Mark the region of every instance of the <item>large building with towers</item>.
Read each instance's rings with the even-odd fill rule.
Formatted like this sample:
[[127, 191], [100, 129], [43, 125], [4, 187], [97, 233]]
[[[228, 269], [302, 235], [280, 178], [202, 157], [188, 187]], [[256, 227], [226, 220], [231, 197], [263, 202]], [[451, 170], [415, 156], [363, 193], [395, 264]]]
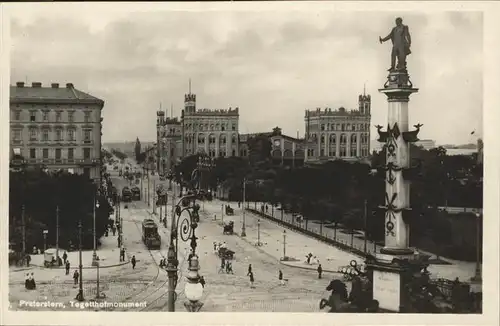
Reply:
[[349, 111], [342, 107], [336, 110], [329, 108], [322, 109], [306, 110], [305, 115], [306, 139], [305, 162], [318, 162], [339, 159], [352, 161], [366, 159], [370, 154], [370, 132], [371, 110], [371, 99], [370, 95], [359, 95], [358, 102], [358, 109]]
[[102, 120], [101, 113], [105, 101], [76, 89], [72, 83], [67, 83], [64, 87], [55, 82], [45, 88], [40, 82], [33, 82], [30, 87], [23, 82], [17, 82], [15, 86], [10, 86], [10, 146], [11, 167], [28, 166], [39, 166], [49, 170], [64, 170], [78, 174], [84, 174], [98, 183], [100, 179]]
[[172, 117], [166, 119], [164, 111], [157, 111], [157, 131], [158, 171], [163, 174], [169, 171], [173, 166], [177, 162], [184, 157], [200, 153], [204, 153], [209, 156], [215, 158], [219, 157], [238, 156], [239, 150], [239, 111], [238, 107], [225, 109], [197, 109], [196, 102], [196, 95], [191, 93], [191, 87], [189, 87], [189, 93], [184, 96], [184, 108], [182, 111], [180, 119]]

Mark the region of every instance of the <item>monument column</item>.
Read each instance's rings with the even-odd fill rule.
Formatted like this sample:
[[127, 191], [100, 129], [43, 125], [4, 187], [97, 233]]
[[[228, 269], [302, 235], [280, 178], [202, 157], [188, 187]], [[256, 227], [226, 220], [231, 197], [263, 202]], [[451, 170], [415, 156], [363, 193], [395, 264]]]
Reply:
[[[425, 269], [425, 263], [415, 254], [409, 243], [410, 235], [410, 222], [412, 215], [410, 204], [410, 181], [417, 167], [412, 167], [410, 157], [410, 143], [418, 141], [417, 137], [421, 124], [415, 125], [416, 130], [408, 131], [409, 117], [409, 103], [410, 95], [419, 91], [411, 83], [406, 64], [406, 57], [410, 52], [411, 39], [408, 27], [402, 24], [402, 18], [396, 18], [396, 25], [386, 38], [379, 37], [380, 44], [392, 39], [391, 64], [387, 80], [379, 92], [386, 95], [388, 103], [388, 118], [387, 131], [382, 131], [383, 126], [376, 126], [379, 136], [378, 141], [385, 144], [386, 156], [385, 166], [378, 167], [379, 172], [383, 172], [385, 179], [385, 204], [381, 207], [384, 211], [385, 216], [384, 227], [384, 247], [373, 257], [367, 257], [366, 268], [372, 272], [373, 298], [379, 302], [380, 309], [387, 311], [408, 312], [408, 301], [411, 295], [406, 286], [410, 282]], [[396, 67], [396, 58], [398, 62]]]
[[386, 132], [379, 132], [380, 136], [379, 141], [385, 143], [386, 149], [386, 171], [385, 208], [386, 212], [385, 217], [385, 244], [380, 252], [385, 254], [398, 255], [405, 255], [412, 254], [413, 250], [409, 246], [409, 236], [410, 228], [403, 215], [410, 213], [410, 181], [404, 179], [403, 171], [410, 168], [410, 145], [405, 136], [408, 132], [408, 120], [409, 98], [411, 94], [415, 93], [419, 90], [413, 87], [406, 71], [396, 71], [390, 73], [387, 81], [383, 89], [378, 90], [387, 96], [388, 106], [388, 124]]

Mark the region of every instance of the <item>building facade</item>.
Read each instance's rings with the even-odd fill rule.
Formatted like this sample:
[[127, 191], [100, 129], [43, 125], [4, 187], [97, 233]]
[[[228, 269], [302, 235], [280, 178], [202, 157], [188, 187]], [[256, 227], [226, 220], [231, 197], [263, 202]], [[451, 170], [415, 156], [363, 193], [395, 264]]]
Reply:
[[272, 132], [261, 133], [243, 134], [240, 135], [240, 143], [239, 147], [240, 151], [239, 155], [243, 157], [249, 157], [250, 153], [248, 143], [249, 139], [260, 135], [268, 137], [268, 138], [271, 143], [271, 152], [270, 154], [273, 164], [296, 167], [303, 166], [305, 158], [305, 143], [304, 139], [296, 138], [282, 134], [281, 128], [275, 127]]
[[196, 95], [190, 92], [185, 94], [184, 107], [182, 111], [180, 119], [174, 118], [165, 118], [165, 114], [162, 110], [157, 112], [157, 130], [159, 165], [159, 172], [163, 174], [167, 173], [174, 165], [184, 157], [199, 153], [203, 153], [213, 158], [233, 156], [238, 156], [239, 150], [239, 143], [238, 139], [239, 133], [239, 108], [219, 109], [196, 109]]
[[100, 179], [101, 161], [102, 110], [104, 105], [104, 101], [79, 90], [69, 83], [64, 87], [60, 87], [58, 83], [53, 83], [48, 87], [43, 87], [42, 83], [34, 82], [29, 86], [22, 82], [18, 82], [15, 86], [10, 86], [10, 131], [11, 163], [13, 158], [20, 159], [26, 166], [40, 166], [50, 170], [66, 170], [72, 173], [85, 175], [99, 183]]
[[149, 146], [145, 148], [144, 153], [144, 162], [142, 163], [142, 167], [147, 170], [149, 171], [153, 171], [157, 170], [158, 165], [157, 144], [153, 144], [152, 146]]
[[305, 115], [306, 136], [305, 147], [305, 161], [308, 162], [333, 160], [337, 159], [350, 160], [362, 160], [367, 158], [370, 154], [370, 133], [371, 111], [371, 99], [370, 95], [359, 95], [358, 104], [358, 109], [348, 111], [342, 107], [337, 110], [333, 110], [330, 108], [311, 110], [306, 110]]

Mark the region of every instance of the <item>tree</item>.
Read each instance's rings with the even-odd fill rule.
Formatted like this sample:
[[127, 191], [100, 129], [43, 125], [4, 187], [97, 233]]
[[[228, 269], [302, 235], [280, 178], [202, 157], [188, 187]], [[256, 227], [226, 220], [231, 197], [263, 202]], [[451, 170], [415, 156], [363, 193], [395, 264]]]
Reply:
[[118, 159], [123, 160], [127, 158], [127, 155], [126, 154], [122, 152], [117, 149], [112, 149], [111, 151]]
[[249, 151], [249, 159], [251, 166], [256, 166], [268, 163], [270, 162], [272, 145], [269, 137], [265, 134], [259, 134], [249, 138], [247, 142]]
[[56, 209], [59, 208], [59, 243], [61, 248], [68, 249], [70, 240], [73, 244], [78, 244], [78, 221], [82, 220], [83, 230], [83, 248], [91, 248], [93, 244], [93, 209], [94, 197], [100, 206], [96, 210], [96, 235], [99, 239], [104, 233], [111, 209], [108, 201], [103, 195], [98, 193], [95, 185], [87, 178], [81, 175], [74, 175], [67, 173], [45, 173], [36, 169], [10, 174], [9, 227], [9, 241], [14, 242], [17, 248], [21, 247], [21, 236], [22, 228], [21, 223], [22, 205], [25, 209], [26, 237], [27, 249], [35, 245], [39, 248], [43, 248], [43, 230], [48, 230], [47, 245], [50, 246], [56, 244]]
[[136, 161], [139, 161], [141, 153], [141, 144], [139, 139], [137, 136], [135, 146], [135, 153]]

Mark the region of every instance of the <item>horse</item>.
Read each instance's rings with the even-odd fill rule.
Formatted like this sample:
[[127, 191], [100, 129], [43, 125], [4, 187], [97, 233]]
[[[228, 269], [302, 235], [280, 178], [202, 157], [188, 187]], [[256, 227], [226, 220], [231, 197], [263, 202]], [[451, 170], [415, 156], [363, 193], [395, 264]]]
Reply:
[[347, 288], [344, 282], [337, 279], [332, 280], [326, 288], [327, 291], [332, 291], [328, 299], [321, 299], [319, 306], [321, 310], [328, 306], [330, 307], [328, 313], [339, 312], [345, 312], [350, 311], [350, 306], [348, 302], [348, 295]]

